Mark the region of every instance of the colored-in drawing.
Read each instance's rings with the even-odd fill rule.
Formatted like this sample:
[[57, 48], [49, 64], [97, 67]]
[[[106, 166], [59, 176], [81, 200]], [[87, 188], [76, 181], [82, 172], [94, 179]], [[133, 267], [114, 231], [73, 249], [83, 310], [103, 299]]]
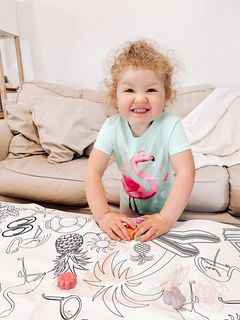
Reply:
[[[179, 310], [176, 311], [180, 314], [180, 315], [182, 319], [187, 320], [193, 319], [196, 320], [204, 319], [211, 320], [206, 316], [205, 316], [199, 312], [196, 311], [195, 306], [196, 303], [199, 303], [199, 301], [198, 297], [195, 296], [193, 292], [193, 285], [195, 282], [196, 281], [191, 281], [189, 282], [190, 288], [190, 302], [184, 304], [182, 308]], [[187, 307], [187, 305], [190, 305], [190, 308]]]
[[23, 239], [20, 237], [14, 238], [10, 243], [7, 248], [6, 253], [9, 254], [18, 252], [20, 248], [24, 248], [25, 249], [30, 248], [34, 248], [40, 246], [46, 242], [51, 236], [51, 234], [42, 234], [43, 231], [41, 227], [39, 225], [33, 237], [29, 238]]
[[[129, 198], [129, 207], [130, 209], [135, 211], [135, 212], [139, 213], [139, 211], [136, 204], [135, 199], [148, 199], [155, 195], [157, 193], [158, 187], [158, 186], [155, 180], [151, 176], [144, 172], [139, 170], [137, 166], [137, 164], [141, 162], [154, 161], [154, 157], [145, 153], [146, 152], [142, 151], [136, 154], [131, 160], [131, 166], [136, 175], [142, 178], [149, 183], [149, 187], [150, 187], [149, 191], [145, 190], [146, 189], [137, 182], [130, 177], [126, 175], [122, 174], [122, 181], [123, 187], [126, 193], [128, 194]], [[134, 207], [132, 205], [131, 201], [132, 199]]]
[[[154, 264], [137, 274], [131, 275], [130, 267], [126, 267], [122, 270], [128, 259], [123, 260], [119, 262], [115, 262], [117, 259], [118, 251], [107, 258], [101, 265], [98, 261], [94, 267], [94, 272], [95, 280], [84, 279], [87, 283], [98, 288], [98, 292], [94, 295], [93, 300], [97, 297], [101, 295], [104, 303], [111, 312], [119, 316], [123, 316], [118, 307], [118, 303], [128, 307], [144, 307], [148, 306], [140, 301], [151, 301], [155, 300], [157, 295], [158, 299], [164, 291], [162, 290], [156, 294], [143, 298], [144, 295], [136, 292], [133, 288], [135, 289], [143, 282], [139, 281], [155, 273], [164, 267], [177, 255], [181, 256], [185, 258], [197, 255], [199, 251], [192, 243], [213, 242], [218, 242], [219, 238], [208, 232], [197, 230], [192, 230], [194, 231], [170, 232], [168, 234], [155, 239], [155, 243], [165, 249], [162, 255]], [[110, 282], [113, 285], [109, 285]], [[105, 269], [109, 266], [107, 270]]]
[[[15, 204], [9, 212], [18, 212], [18, 216], [8, 214], [0, 225], [2, 231], [0, 235], [0, 319], [26, 320], [35, 319], [94, 320], [96, 315], [109, 320], [122, 318], [128, 320], [135, 318], [142, 319], [153, 319], [200, 320], [218, 319], [223, 320], [240, 320], [240, 279], [238, 271], [240, 271], [239, 248], [239, 228], [235, 227], [228, 228], [222, 224], [197, 220], [177, 223], [171, 231], [164, 235], [146, 243], [135, 241], [114, 241], [101, 231], [91, 216], [47, 209], [34, 204], [24, 205]], [[58, 288], [56, 276], [68, 271], [74, 272], [78, 279], [77, 286], [69, 291]], [[0, 213], [7, 208], [7, 204], [0, 204]], [[163, 178], [166, 173], [165, 167], [160, 174]], [[144, 167], [138, 164], [138, 168]], [[148, 191], [148, 185], [144, 184]]]
[[178, 310], [182, 308], [186, 300], [186, 299], [178, 287], [177, 287], [174, 286], [170, 288], [170, 290], [164, 290], [163, 297], [163, 299], [164, 303], [173, 307], [173, 309]]
[[131, 261], [135, 261], [139, 264], [138, 265], [144, 264], [147, 261], [152, 261], [154, 259], [153, 255], [149, 256], [146, 254], [150, 252], [151, 248], [152, 247], [148, 244], [144, 243], [138, 243], [134, 245], [134, 251], [137, 252], [138, 255], [136, 256], [131, 255], [130, 259]]
[[111, 239], [104, 233], [96, 233], [91, 232], [87, 233], [83, 236], [84, 238], [89, 236], [91, 237], [87, 242], [87, 246], [90, 247], [90, 250], [96, 250], [97, 253], [101, 252], [106, 253], [109, 251], [114, 250], [114, 249], [117, 245], [117, 242]]
[[151, 275], [162, 269], [166, 265], [177, 255], [183, 258], [188, 258], [193, 257], [199, 254], [199, 250], [197, 248], [194, 244], [201, 243], [215, 243], [221, 240], [213, 234], [205, 231], [197, 230], [191, 230], [189, 231], [173, 231], [159, 237], [151, 242], [164, 249], [164, 253], [157, 259], [155, 263], [139, 274], [135, 275], [133, 279], [138, 279], [138, 280]]
[[60, 255], [55, 260], [55, 265], [53, 269], [54, 271], [54, 275], [57, 276], [64, 272], [70, 271], [76, 275], [75, 269], [83, 270], [87, 270], [86, 265], [91, 262], [89, 261], [90, 257], [87, 257], [86, 254], [87, 251], [83, 251], [81, 247], [83, 243], [83, 237], [78, 234], [67, 234], [60, 237], [56, 240], [55, 246], [57, 251]]
[[66, 217], [56, 216], [51, 219], [47, 220], [46, 219], [45, 226], [47, 229], [51, 229], [56, 232], [61, 233], [68, 233], [75, 232], [85, 226], [86, 223], [91, 221], [91, 219], [83, 217]]
[[[220, 312], [224, 309], [224, 305], [220, 304], [218, 298], [222, 294], [223, 290], [225, 291], [227, 289], [227, 285], [221, 282], [218, 282], [208, 277], [204, 277], [202, 280], [198, 280], [195, 285], [195, 291], [205, 311], [216, 312]], [[196, 271], [198, 271], [197, 268]]]
[[60, 296], [46, 296], [44, 292], [42, 295], [42, 296], [44, 299], [54, 301], [58, 301], [60, 302], [59, 309], [60, 314], [63, 320], [74, 320], [80, 312], [82, 308], [82, 302], [80, 298], [76, 295], [71, 295], [66, 297]]
[[[34, 291], [41, 283], [46, 274], [47, 273], [36, 273], [28, 274], [26, 270], [23, 257], [17, 259], [22, 262], [22, 271], [19, 271], [18, 276], [19, 278], [23, 278], [24, 281], [23, 284], [18, 285], [6, 288], [3, 292], [3, 296], [7, 302], [8, 302], [9, 306], [8, 308], [0, 312], [0, 318], [3, 318], [8, 316], [12, 313], [15, 308], [15, 303], [11, 296], [11, 295], [20, 294], [28, 294]], [[2, 290], [1, 285], [0, 283], [0, 291]]]
[[239, 271], [240, 273], [240, 268], [233, 266], [230, 267], [228, 264], [224, 264], [217, 262], [217, 257], [220, 251], [220, 249], [218, 249], [216, 254], [215, 255], [214, 259], [210, 259], [202, 257], [197, 257], [195, 260], [195, 264], [200, 271], [207, 276], [215, 280], [222, 282], [226, 282], [230, 280], [234, 271]]
[[97, 297], [101, 297], [104, 303], [108, 310], [117, 316], [122, 317], [124, 316], [120, 310], [121, 306], [132, 308], [138, 308], [145, 307], [149, 306], [149, 302], [159, 299], [162, 296], [163, 290], [153, 294], [145, 294], [141, 293], [141, 287], [138, 293], [137, 289], [142, 283], [135, 279], [135, 276], [129, 277], [130, 271], [130, 267], [125, 266], [127, 259], [118, 261], [117, 257], [120, 251], [118, 251], [108, 256], [101, 265], [98, 261], [95, 265], [93, 272], [95, 278], [93, 280], [83, 279], [90, 285], [96, 287], [97, 291], [94, 295], [92, 300], [94, 301]]

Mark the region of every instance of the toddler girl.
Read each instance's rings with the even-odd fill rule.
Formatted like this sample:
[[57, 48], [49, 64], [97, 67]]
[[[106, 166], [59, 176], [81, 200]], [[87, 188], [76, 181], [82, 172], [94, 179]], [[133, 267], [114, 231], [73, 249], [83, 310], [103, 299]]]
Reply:
[[[91, 211], [100, 228], [111, 238], [117, 240], [131, 240], [126, 228], [126, 224], [135, 229], [135, 227], [129, 216], [141, 216], [145, 219], [136, 227], [135, 236], [143, 242], [151, 240], [167, 232], [174, 224], [182, 213], [188, 202], [193, 186], [195, 174], [194, 162], [188, 141], [179, 118], [171, 113], [164, 111], [165, 106], [173, 99], [175, 94], [172, 83], [173, 67], [168, 58], [146, 40], [130, 42], [117, 54], [111, 69], [111, 80], [108, 85], [109, 89], [108, 94], [112, 106], [116, 108], [117, 114], [106, 120], [100, 131], [88, 161], [85, 183], [86, 194]], [[112, 153], [122, 174], [122, 184], [120, 194], [120, 214], [110, 209], [106, 199], [102, 182], [102, 177]]]

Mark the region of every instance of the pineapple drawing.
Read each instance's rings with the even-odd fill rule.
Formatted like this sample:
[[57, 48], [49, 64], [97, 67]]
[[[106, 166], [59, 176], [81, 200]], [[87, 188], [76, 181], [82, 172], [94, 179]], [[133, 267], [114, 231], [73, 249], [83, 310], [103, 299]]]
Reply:
[[86, 256], [87, 251], [83, 251], [81, 247], [83, 244], [83, 238], [81, 235], [73, 233], [75, 234], [67, 234], [60, 237], [56, 240], [55, 244], [56, 250], [60, 255], [54, 260], [55, 264], [54, 269], [54, 276], [57, 276], [64, 272], [69, 271], [76, 274], [75, 269], [84, 270], [89, 270], [85, 267], [88, 263], [92, 263], [88, 260], [91, 258]]
[[151, 248], [151, 246], [147, 244], [143, 243], [138, 243], [134, 245], [134, 250], [139, 254], [136, 256], [131, 256], [130, 259], [131, 261], [135, 261], [138, 262], [138, 265], [142, 265], [143, 264], [147, 261], [152, 261], [154, 259], [153, 255], [149, 256], [146, 254], [150, 252]]

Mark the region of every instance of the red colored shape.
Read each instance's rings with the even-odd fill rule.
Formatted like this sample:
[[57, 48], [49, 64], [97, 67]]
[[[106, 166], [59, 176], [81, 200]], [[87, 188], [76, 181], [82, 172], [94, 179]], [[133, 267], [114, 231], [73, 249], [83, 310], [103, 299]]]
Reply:
[[76, 275], [71, 272], [67, 272], [60, 274], [58, 277], [57, 285], [60, 289], [64, 289], [67, 290], [71, 289], [75, 287], [77, 282], [77, 278]]

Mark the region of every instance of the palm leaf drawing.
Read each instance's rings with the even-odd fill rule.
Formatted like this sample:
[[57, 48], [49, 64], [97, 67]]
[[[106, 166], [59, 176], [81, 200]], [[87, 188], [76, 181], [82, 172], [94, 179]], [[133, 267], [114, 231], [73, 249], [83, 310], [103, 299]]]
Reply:
[[136, 291], [137, 287], [141, 285], [142, 281], [129, 280], [130, 267], [125, 266], [127, 259], [116, 262], [119, 251], [117, 251], [110, 255], [104, 260], [102, 264], [98, 262], [95, 264], [93, 272], [95, 279], [93, 280], [89, 280], [85, 279], [84, 281], [88, 283], [88, 284], [97, 288], [97, 291], [94, 295], [92, 299], [93, 301], [97, 298], [101, 297], [106, 307], [114, 314], [120, 317], [124, 317], [119, 309], [121, 305], [126, 307], [135, 308], [145, 307], [149, 305], [148, 302], [156, 300], [160, 298], [163, 293], [163, 289], [159, 292], [152, 294], [143, 294]]

